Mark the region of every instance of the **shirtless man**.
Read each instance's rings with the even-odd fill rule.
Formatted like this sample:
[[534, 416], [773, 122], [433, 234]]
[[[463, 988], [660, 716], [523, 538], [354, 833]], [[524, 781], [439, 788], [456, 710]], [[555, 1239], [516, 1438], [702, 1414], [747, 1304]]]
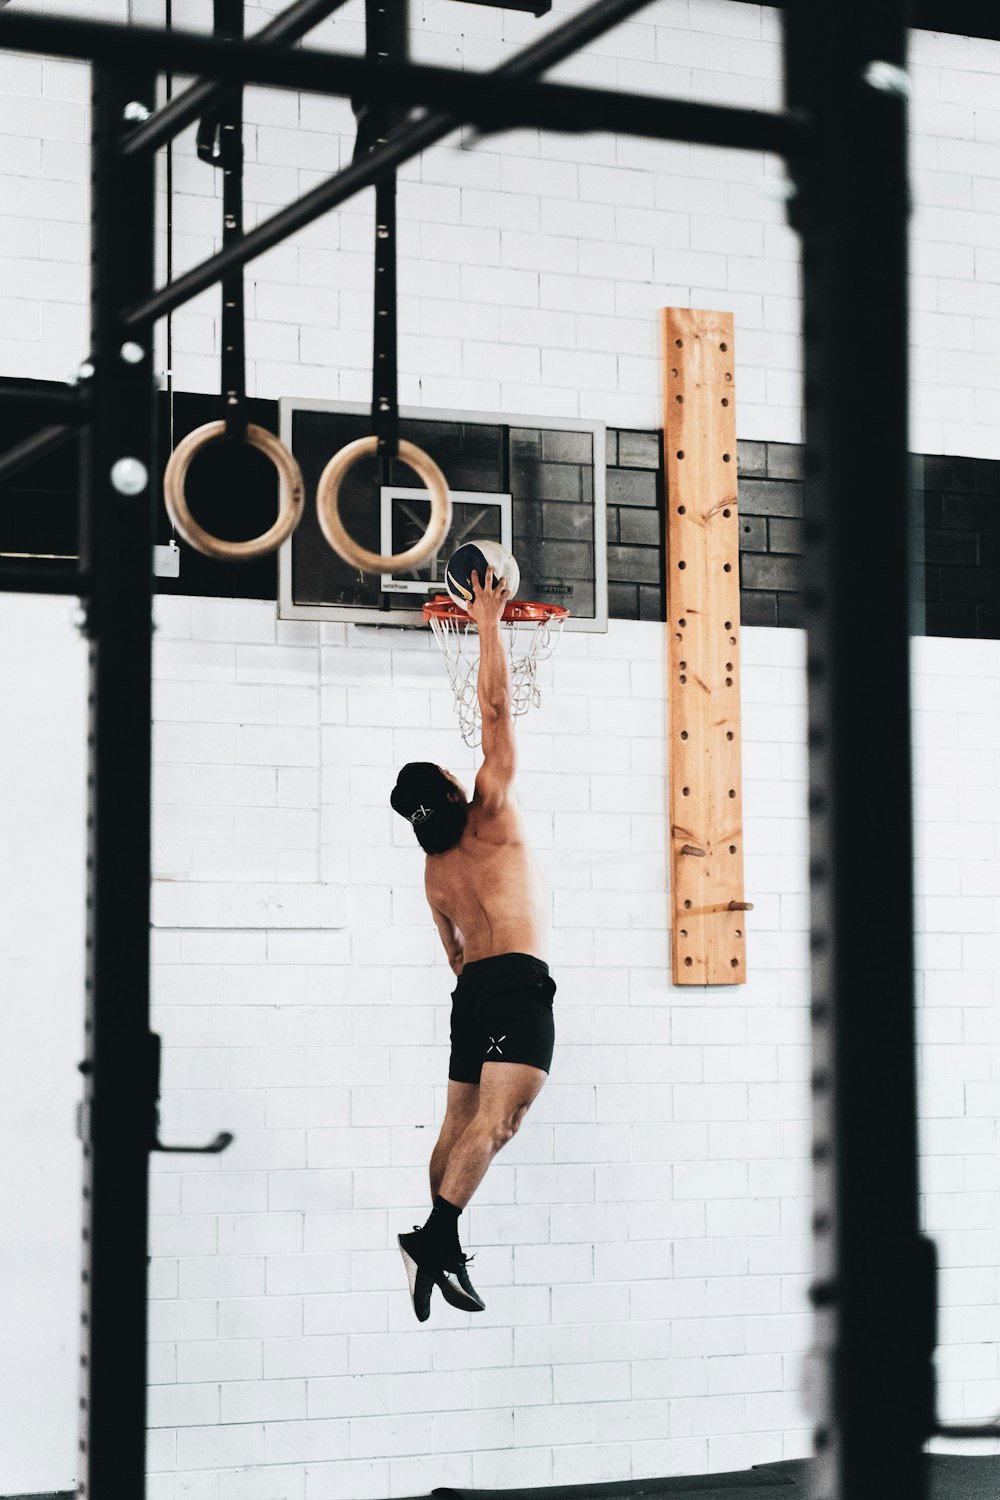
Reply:
[[473, 599], [467, 608], [480, 636], [478, 687], [484, 756], [471, 802], [457, 778], [432, 763], [410, 763], [402, 769], [390, 800], [394, 809], [409, 820], [426, 855], [425, 891], [457, 984], [452, 996], [451, 1045], [446, 1116], [430, 1162], [431, 1215], [423, 1226], [398, 1236], [416, 1317], [426, 1321], [435, 1284], [451, 1304], [469, 1312], [485, 1306], [470, 1282], [458, 1235], [458, 1220], [499, 1150], [512, 1138], [548, 1076], [554, 1045], [552, 1004], [555, 988], [547, 967], [548, 897], [542, 874], [528, 845], [513, 789], [516, 759], [507, 658], [499, 622], [510, 592], [488, 569], [484, 586], [473, 573]]

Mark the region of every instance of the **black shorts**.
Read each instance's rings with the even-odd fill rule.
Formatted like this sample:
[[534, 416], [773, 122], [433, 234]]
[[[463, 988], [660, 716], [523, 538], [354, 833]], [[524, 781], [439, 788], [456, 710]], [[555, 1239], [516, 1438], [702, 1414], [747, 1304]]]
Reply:
[[536, 957], [520, 953], [509, 953], [467, 963], [452, 994], [450, 1080], [478, 1085], [483, 1062], [524, 1063], [549, 1073], [554, 1047], [553, 999], [556, 989], [546, 964]]

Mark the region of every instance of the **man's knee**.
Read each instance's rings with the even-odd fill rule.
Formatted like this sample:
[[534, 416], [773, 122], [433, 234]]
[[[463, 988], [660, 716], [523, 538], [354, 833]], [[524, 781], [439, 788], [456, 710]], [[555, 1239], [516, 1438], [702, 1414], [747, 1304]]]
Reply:
[[496, 1149], [499, 1150], [509, 1142], [517, 1132], [529, 1107], [526, 1102], [511, 1110], [499, 1115], [483, 1117], [483, 1126], [491, 1135]]

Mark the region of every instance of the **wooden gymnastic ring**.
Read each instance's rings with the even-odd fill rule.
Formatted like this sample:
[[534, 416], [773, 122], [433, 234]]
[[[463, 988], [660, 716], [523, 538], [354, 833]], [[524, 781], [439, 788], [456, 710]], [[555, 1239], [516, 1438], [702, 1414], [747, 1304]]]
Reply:
[[216, 537], [202, 528], [191, 516], [185, 497], [185, 480], [191, 461], [200, 449], [225, 435], [226, 422], [219, 420], [200, 426], [181, 439], [170, 456], [164, 476], [164, 499], [172, 524], [188, 544], [206, 556], [223, 561], [245, 561], [262, 557], [276, 550], [294, 531], [302, 515], [304, 500], [304, 481], [297, 461], [285, 445], [269, 431], [255, 424], [246, 424], [246, 441], [266, 455], [275, 466], [279, 479], [279, 510], [274, 524], [260, 536], [244, 541], [229, 541]]
[[349, 443], [332, 457], [323, 470], [317, 488], [317, 513], [320, 526], [330, 547], [350, 565], [366, 573], [389, 573], [419, 567], [438, 552], [451, 524], [451, 499], [446, 480], [437, 464], [421, 449], [409, 441], [399, 440], [398, 457], [415, 471], [430, 492], [431, 512], [427, 528], [421, 539], [406, 551], [393, 555], [378, 555], [360, 546], [347, 532], [340, 517], [338, 506], [339, 490], [347, 471], [363, 457], [376, 455], [379, 440], [373, 435]]

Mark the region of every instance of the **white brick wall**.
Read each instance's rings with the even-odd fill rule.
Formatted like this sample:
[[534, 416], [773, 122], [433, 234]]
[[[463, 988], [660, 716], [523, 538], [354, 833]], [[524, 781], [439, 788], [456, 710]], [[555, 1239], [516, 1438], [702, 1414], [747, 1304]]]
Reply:
[[[447, 1481], [539, 1483], [730, 1468], [808, 1452], [809, 1426], [798, 1395], [800, 1359], [810, 1340], [809, 1146], [803, 640], [798, 632], [743, 631], [750, 980], [744, 988], [672, 991], [667, 974], [662, 710], [652, 690], [663, 674], [660, 627], [614, 621], [607, 637], [575, 637], [555, 660], [543, 709], [519, 722], [524, 762], [548, 767], [521, 775], [524, 812], [552, 888], [560, 1044], [553, 1076], [523, 1130], [495, 1166], [467, 1216], [489, 1310], [475, 1321], [440, 1306], [425, 1330], [412, 1323], [393, 1235], [425, 1214], [425, 1166], [443, 1106], [450, 978], [422, 900], [420, 850], [385, 805], [400, 760], [429, 754], [469, 777], [472, 759], [449, 725], [449, 694], [428, 637], [398, 632], [377, 643], [350, 627], [314, 627], [293, 658], [299, 690], [334, 681], [347, 696], [312, 753], [322, 796], [313, 863], [343, 873], [348, 927], [333, 932], [182, 930], [155, 971], [157, 1021], [168, 1041], [163, 1118], [173, 1136], [234, 1127], [238, 1143], [219, 1161], [158, 1161], [154, 1315], [157, 1435], [173, 1432], [153, 1494], [174, 1495], [175, 1471], [217, 1496], [251, 1463], [275, 1468], [273, 1493], [306, 1494], [306, 1474], [324, 1473], [328, 1494], [400, 1495]], [[915, 648], [924, 1220], [942, 1252], [941, 1412], [950, 1419], [988, 1414], [1000, 1395], [994, 1334], [996, 1026], [992, 1024], [997, 725], [1000, 644], [920, 640]], [[188, 600], [158, 600], [157, 663], [194, 687], [235, 630], [253, 631], [256, 681], [266, 683], [289, 663], [268, 605], [213, 603], [211, 640], [196, 639]], [[239, 830], [256, 808], [250, 783], [245, 807], [233, 798], [233, 879], [259, 880], [257, 851]], [[947, 838], [961, 802], [980, 842]], [[651, 697], [623, 697], [620, 685], [642, 666]], [[195, 863], [200, 845], [163, 848], [171, 868]], [[585, 726], [613, 716], [621, 734], [598, 745]], [[155, 746], [177, 756], [174, 720], [157, 723]], [[187, 743], [200, 755], [202, 725], [189, 718]], [[589, 721], [576, 725], [585, 672]]]
[[[607, 637], [572, 637], [555, 663], [544, 708], [522, 722], [523, 780], [524, 805], [553, 890], [561, 1042], [554, 1077], [468, 1215], [490, 1309], [473, 1323], [440, 1306], [426, 1330], [412, 1323], [392, 1235], [424, 1212], [425, 1164], [443, 1099], [449, 978], [421, 903], [419, 855], [401, 822], [384, 815], [394, 767], [406, 754], [434, 754], [467, 775], [472, 767], [453, 730], [377, 726], [400, 683], [424, 681], [429, 722], [448, 723], [447, 687], [414, 666], [437, 661], [428, 639], [394, 632], [386, 646], [343, 626], [299, 630], [292, 660], [269, 605], [160, 599], [156, 684], [175, 717], [156, 720], [158, 860], [188, 892], [207, 883], [216, 921], [255, 917], [240, 901], [264, 902], [259, 850], [242, 831], [261, 806], [230, 739], [204, 806], [232, 820], [223, 873], [197, 872], [206, 850], [175, 818], [206, 754], [202, 731], [254, 727], [193, 718], [198, 684], [240, 688], [240, 651], [253, 650], [254, 697], [218, 695], [235, 720], [270, 703], [260, 691], [312, 693], [332, 674], [354, 698], [356, 724], [330, 721], [302, 768], [323, 789], [307, 847], [268, 849], [268, 859], [309, 856], [311, 896], [269, 874], [313, 924], [314, 900], [342, 894], [346, 927], [155, 929], [155, 1020], [164, 1037], [164, 1135], [194, 1141], [228, 1126], [238, 1139], [223, 1159], [158, 1158], [154, 1178], [151, 1460], [155, 1496], [397, 1496], [452, 1480], [510, 1484], [730, 1468], [807, 1451], [809, 1437], [798, 1395], [799, 1362], [810, 1338], [805, 1289], [809, 1277], [801, 637], [793, 632], [744, 631], [745, 738], [750, 897], [750, 984], [740, 989], [672, 992], [664, 971], [663, 731], [615, 689], [629, 664], [655, 685], [663, 666], [660, 628], [615, 621]], [[998, 1405], [995, 964], [1000, 644], [921, 639], [914, 648], [923, 1218], [941, 1253], [940, 1411], [946, 1419], [983, 1418]], [[71, 1186], [64, 1219], [44, 1218], [45, 1262], [26, 1250], [7, 1275], [51, 1389], [72, 1390], [77, 1235]], [[72, 1400], [24, 1408], [21, 1452], [5, 1458], [0, 1480], [9, 1489], [72, 1484]], [[48, 1094], [50, 1143], [17, 1127], [6, 1173], [64, 1173], [75, 1076], [70, 1061]], [[51, 680], [59, 601], [10, 601], [8, 626], [20, 638], [19, 681]], [[83, 789], [18, 738], [25, 752], [7, 778], [22, 810], [66, 785], [65, 823], [81, 831]], [[594, 723], [614, 713], [624, 732], [595, 749], [585, 730], [570, 733], [583, 659], [608, 691], [589, 700]], [[566, 851], [555, 829], [592, 809], [603, 819], [601, 844]], [[49, 1040], [21, 1028], [17, 1079], [51, 1066]], [[37, 903], [20, 878], [4, 896], [12, 932], [23, 933]], [[660, 838], [631, 853], [635, 784]], [[60, 745], [82, 744], [82, 681], [75, 711], [60, 696]], [[59, 888], [72, 909], [81, 874], [59, 860]], [[63, 1319], [39, 1349], [39, 1307]], [[17, 973], [49, 983], [26, 950]], [[320, 866], [339, 872], [317, 887]]]

